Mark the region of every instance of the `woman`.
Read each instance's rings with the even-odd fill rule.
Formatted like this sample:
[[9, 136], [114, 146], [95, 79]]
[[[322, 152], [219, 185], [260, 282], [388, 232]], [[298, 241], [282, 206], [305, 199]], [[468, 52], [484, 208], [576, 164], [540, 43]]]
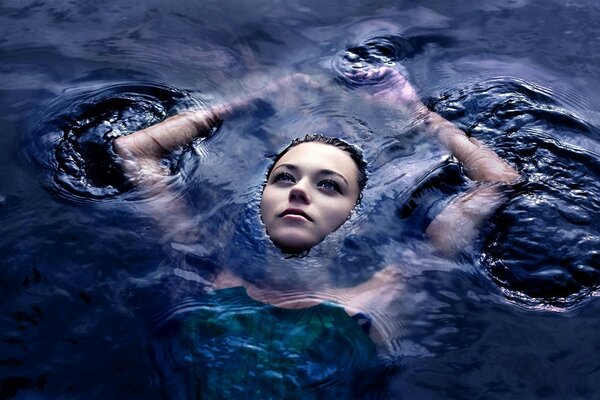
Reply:
[[[163, 368], [165, 391], [178, 397], [234, 397], [243, 393], [248, 397], [266, 398], [340, 396], [356, 396], [362, 389], [356, 386], [355, 375], [397, 331], [382, 319], [387, 303], [401, 295], [400, 275], [394, 266], [387, 266], [361, 283], [342, 288], [314, 283], [295, 287], [271, 285], [249, 280], [224, 265], [217, 269], [205, 283], [207, 291], [218, 295], [193, 302], [194, 317], [162, 325], [158, 331], [170, 338], [168, 346], [155, 346], [155, 354]], [[366, 163], [356, 148], [338, 139], [317, 135], [309, 135], [295, 141], [280, 153], [268, 171], [260, 203], [260, 215], [267, 235], [284, 256], [303, 255], [346, 222], [359, 200], [366, 181]], [[349, 78], [369, 83], [366, 92], [370, 100], [386, 102], [409, 113], [415, 125], [437, 138], [464, 167], [465, 172], [472, 180], [488, 182], [455, 201], [436, 217], [427, 229], [427, 234], [437, 249], [449, 257], [470, 242], [478, 227], [503, 199], [494, 183], [510, 182], [518, 178], [517, 172], [482, 143], [468, 137], [455, 126], [425, 107], [406, 78], [393, 69], [386, 67], [352, 74]], [[157, 192], [165, 190], [164, 177], [168, 173], [161, 163], [162, 157], [199, 137], [207, 136], [226, 118], [238, 109], [245, 107], [257, 96], [250, 96], [206, 110], [179, 114], [151, 127], [117, 139], [114, 146], [130, 179]], [[157, 220], [166, 227], [173, 223], [168, 216], [177, 215], [178, 203], [171, 199], [155, 205]], [[268, 87], [260, 96], [268, 95], [293, 82], [315, 85], [306, 75], [294, 75]], [[270, 341], [276, 348], [267, 352], [251, 350], [263, 341]], [[253, 367], [267, 363], [270, 374]], [[246, 365], [241, 374], [235, 372], [240, 362]], [[250, 306], [252, 316], [238, 311]], [[276, 336], [288, 339], [279, 347]], [[259, 322], [253, 319], [255, 314], [261, 316]], [[176, 343], [186, 343], [185, 350]], [[352, 349], [346, 353], [339, 348]], [[264, 333], [265, 319], [268, 332]]]

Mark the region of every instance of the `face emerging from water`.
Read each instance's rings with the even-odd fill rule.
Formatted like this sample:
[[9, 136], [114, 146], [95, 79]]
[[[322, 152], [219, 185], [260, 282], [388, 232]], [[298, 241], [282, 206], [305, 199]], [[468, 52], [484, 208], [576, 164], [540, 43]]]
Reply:
[[261, 202], [261, 215], [268, 234], [275, 245], [287, 252], [300, 252], [309, 249], [318, 243], [328, 234], [334, 231], [347, 219], [356, 203], [360, 192], [356, 165], [348, 153], [332, 145], [316, 142], [306, 142], [293, 147], [279, 159], [273, 168], [264, 189]]

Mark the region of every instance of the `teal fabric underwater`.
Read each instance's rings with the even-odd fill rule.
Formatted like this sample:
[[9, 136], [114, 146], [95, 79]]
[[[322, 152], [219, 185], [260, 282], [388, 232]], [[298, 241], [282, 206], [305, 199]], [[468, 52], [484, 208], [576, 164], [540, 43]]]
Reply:
[[285, 309], [261, 303], [249, 297], [243, 287], [218, 290], [204, 297], [187, 312], [176, 315], [156, 331], [154, 347], [166, 394], [169, 398], [236, 399], [246, 398], [265, 399], [284, 399], [353, 398], [358, 385], [357, 374], [373, 365], [377, 358], [375, 346], [363, 328], [338, 305], [326, 303], [303, 309]]

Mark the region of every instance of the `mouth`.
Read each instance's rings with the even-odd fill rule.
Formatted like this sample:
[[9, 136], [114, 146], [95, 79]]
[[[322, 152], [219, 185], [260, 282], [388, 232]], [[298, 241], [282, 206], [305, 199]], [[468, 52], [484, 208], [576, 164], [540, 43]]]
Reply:
[[312, 219], [307, 213], [300, 209], [289, 208], [282, 212], [279, 216], [280, 218], [284, 217], [288, 215], [295, 216], [299, 216], [304, 218], [309, 221], [313, 221]]

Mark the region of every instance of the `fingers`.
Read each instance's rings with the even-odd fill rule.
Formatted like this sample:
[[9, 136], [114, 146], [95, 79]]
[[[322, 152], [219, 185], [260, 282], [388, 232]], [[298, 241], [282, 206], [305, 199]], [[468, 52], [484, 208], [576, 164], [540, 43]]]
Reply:
[[354, 70], [346, 72], [345, 75], [349, 78], [355, 80], [372, 80], [379, 79], [385, 75], [387, 71], [383, 71], [379, 68], [373, 68], [371, 69], [366, 69]]
[[313, 89], [321, 89], [322, 85], [315, 80], [314, 78], [307, 74], [301, 73], [294, 73], [272, 81], [262, 90], [263, 94], [269, 94], [280, 91], [285, 88], [296, 85], [306, 85]]
[[387, 66], [383, 66], [381, 67], [375, 67], [367, 69], [357, 69], [348, 71], [344, 73], [347, 78], [358, 83], [359, 82], [375, 84], [381, 82], [388, 82], [395, 85], [408, 83], [405, 76], [395, 69]]
[[296, 73], [292, 75], [292, 78], [297, 82], [304, 84], [313, 89], [323, 89], [323, 84], [322, 84], [315, 79], [315, 77], [302, 73]]
[[312, 78], [312, 77], [307, 74], [301, 73], [295, 73], [290, 76], [290, 78], [293, 80], [301, 82], [307, 84], [313, 84], [315, 83]]
[[363, 70], [355, 70], [353, 71], [349, 71], [344, 73], [345, 76], [350, 79], [357, 80], [361, 80], [366, 78], [367, 76], [367, 72]]

